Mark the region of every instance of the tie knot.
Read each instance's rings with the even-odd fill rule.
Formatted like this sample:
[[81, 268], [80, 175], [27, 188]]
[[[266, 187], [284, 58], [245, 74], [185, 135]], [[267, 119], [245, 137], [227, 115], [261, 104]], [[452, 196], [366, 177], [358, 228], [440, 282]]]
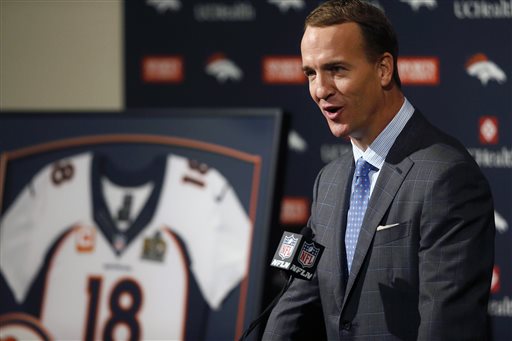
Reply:
[[363, 159], [364, 158], [359, 158], [356, 163], [355, 175], [358, 177], [365, 176], [363, 177], [367, 177], [369, 173], [374, 167]]

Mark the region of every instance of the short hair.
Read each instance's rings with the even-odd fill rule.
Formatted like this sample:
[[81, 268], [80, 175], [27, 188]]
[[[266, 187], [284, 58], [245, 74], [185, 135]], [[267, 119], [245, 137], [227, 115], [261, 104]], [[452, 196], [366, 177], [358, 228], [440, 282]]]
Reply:
[[304, 31], [308, 26], [315, 27], [326, 27], [351, 22], [358, 24], [362, 32], [364, 42], [364, 46], [367, 56], [370, 61], [376, 61], [383, 53], [388, 52], [393, 56], [394, 63], [393, 79], [399, 88], [402, 86], [398, 72], [397, 61], [399, 48], [396, 34], [390, 22], [382, 10], [371, 4], [360, 0], [328, 0], [317, 7], [309, 14], [305, 20]]

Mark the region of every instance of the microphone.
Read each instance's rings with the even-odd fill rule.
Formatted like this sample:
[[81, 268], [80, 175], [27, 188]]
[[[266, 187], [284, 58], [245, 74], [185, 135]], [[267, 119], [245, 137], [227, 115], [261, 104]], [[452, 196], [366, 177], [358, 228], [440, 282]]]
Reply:
[[284, 270], [290, 274], [287, 282], [281, 291], [260, 315], [252, 322], [239, 339], [239, 341], [245, 340], [252, 331], [261, 321], [272, 310], [279, 300], [289, 287], [295, 278], [311, 281], [325, 247], [320, 244], [313, 241], [313, 232], [310, 227], [305, 226], [301, 229], [300, 234], [284, 231], [278, 247], [272, 259], [271, 266]]
[[312, 240], [313, 234], [311, 228], [306, 226], [301, 230], [301, 234], [298, 234], [286, 231], [284, 232], [279, 245], [275, 253], [270, 265], [274, 267], [286, 270], [293, 277], [311, 281], [325, 247], [318, 243]]

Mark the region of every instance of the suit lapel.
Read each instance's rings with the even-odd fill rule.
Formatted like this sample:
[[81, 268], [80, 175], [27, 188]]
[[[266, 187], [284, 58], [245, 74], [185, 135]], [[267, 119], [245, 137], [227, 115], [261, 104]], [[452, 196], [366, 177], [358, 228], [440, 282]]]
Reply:
[[349, 276], [342, 308], [345, 304], [348, 296], [352, 288], [367, 254], [377, 228], [392, 202], [406, 175], [414, 163], [408, 157], [396, 166], [385, 163], [383, 166], [369, 202], [362, 225], [352, 264], [351, 272]]
[[[332, 228], [335, 232], [335, 236], [333, 241], [335, 250], [334, 254], [336, 258], [337, 269], [339, 272], [341, 278], [344, 278], [346, 270], [345, 271], [346, 263], [346, 255], [343, 241], [345, 232], [347, 213], [351, 190], [352, 177], [355, 169], [353, 155], [350, 151], [350, 153], [346, 153], [341, 162], [341, 166], [336, 176], [339, 186], [338, 191], [340, 191], [341, 199], [336, 202], [335, 209], [335, 218], [332, 223]], [[336, 282], [334, 294], [339, 309], [341, 310], [345, 289], [346, 280]]]

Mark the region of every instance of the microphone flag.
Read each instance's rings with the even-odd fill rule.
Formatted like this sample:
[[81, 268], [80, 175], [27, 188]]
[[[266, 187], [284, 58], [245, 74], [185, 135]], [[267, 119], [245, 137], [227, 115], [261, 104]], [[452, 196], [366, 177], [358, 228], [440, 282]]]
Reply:
[[288, 271], [292, 276], [307, 280], [311, 280], [325, 247], [311, 240], [300, 234], [285, 231], [283, 235], [270, 265]]

